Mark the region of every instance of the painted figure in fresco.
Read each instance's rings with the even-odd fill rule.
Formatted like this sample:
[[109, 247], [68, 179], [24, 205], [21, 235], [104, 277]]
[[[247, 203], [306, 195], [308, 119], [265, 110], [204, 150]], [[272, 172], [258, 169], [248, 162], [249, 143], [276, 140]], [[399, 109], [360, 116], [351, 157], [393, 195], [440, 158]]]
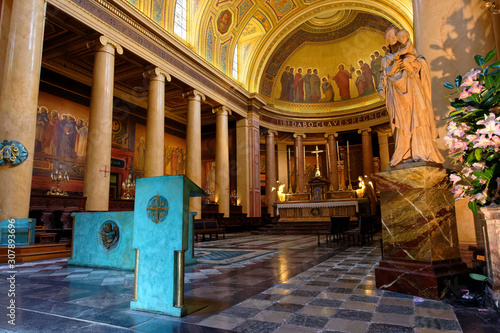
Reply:
[[297, 102], [303, 102], [304, 100], [304, 85], [303, 81], [302, 68], [298, 68], [296, 75], [295, 73], [294, 84], [294, 97], [295, 95], [294, 101]]
[[140, 137], [139, 142], [137, 149], [138, 169], [140, 170], [144, 170], [145, 162], [145, 139], [144, 137]]
[[311, 83], [311, 91], [312, 89], [311, 96], [311, 102], [318, 102], [321, 98], [321, 81], [318, 75], [318, 69], [314, 69], [310, 79]]
[[84, 157], [86, 156], [86, 152], [88, 133], [88, 122], [85, 120], [79, 118], [78, 121], [81, 121], [81, 125], [79, 128], [77, 125], [78, 136], [76, 152], [77, 153], [77, 157]]
[[383, 50], [385, 56], [387, 54], [389, 50], [388, 50], [387, 46], [383, 45], [385, 46], [382, 46], [382, 50]]
[[288, 100], [289, 91], [290, 81], [290, 77], [289, 72], [290, 66], [286, 66], [286, 67], [281, 76], [280, 83], [281, 81], [281, 89], [280, 100]]
[[289, 90], [288, 99], [289, 101], [293, 101], [294, 99], [294, 76], [293, 71], [294, 73], [294, 68], [292, 67], [290, 68], [289, 77], [290, 77], [289, 84]]
[[52, 110], [50, 118], [49, 124], [46, 129], [44, 136], [44, 153], [56, 156], [57, 152], [57, 148], [59, 140], [59, 136], [61, 131], [61, 122], [59, 118], [58, 111]]
[[374, 59], [372, 60], [371, 65], [372, 74], [374, 78], [375, 82], [375, 86], [378, 86], [380, 80], [381, 66], [382, 57], [381, 57], [379, 52], [377, 51], [375, 51], [373, 55]]
[[38, 112], [37, 115], [36, 133], [36, 137], [35, 152], [40, 152], [43, 150], [43, 146], [44, 136], [47, 125], [49, 121], [47, 113], [47, 108], [43, 107], [41, 107]]
[[311, 98], [312, 94], [311, 87], [311, 81], [312, 69], [308, 68], [304, 76], [303, 80], [304, 84], [305, 96], [304, 101], [309, 103], [312, 101]]
[[349, 99], [351, 98], [350, 93], [350, 85], [349, 80], [352, 79], [352, 74], [346, 70], [344, 69], [344, 65], [339, 65], [339, 70], [335, 76], [334, 75], [333, 79], [336, 83], [339, 89], [339, 92], [341, 99]]
[[362, 80], [364, 84], [364, 93], [365, 91], [367, 95], [371, 92], [375, 91], [375, 89], [372, 76], [372, 72], [370, 66], [366, 63], [363, 62], [363, 60], [359, 60], [358, 63], [360, 67], [362, 74]]
[[171, 175], [176, 175], [177, 173], [178, 155], [179, 148], [177, 147], [175, 148], [173, 148], [171, 160]]
[[334, 93], [332, 85], [330, 80], [330, 76], [328, 74], [328, 79], [325, 77], [322, 78], [322, 83], [321, 87], [324, 95], [325, 96], [318, 101], [320, 102], [330, 102], [334, 101]]
[[385, 33], [385, 40], [388, 50], [382, 61], [382, 72], [379, 87], [379, 94], [382, 100], [385, 100], [395, 141], [395, 150], [389, 165], [394, 166], [402, 162], [424, 161], [428, 162], [443, 163], [444, 159], [437, 148], [435, 141], [438, 137], [431, 99], [431, 92], [430, 71], [426, 60], [421, 56], [415, 57], [411, 56], [405, 61], [406, 55], [402, 55], [401, 59], [394, 59], [394, 55], [399, 51], [402, 44], [398, 40], [397, 36], [399, 29], [391, 26]]
[[365, 83], [363, 80], [363, 76], [361, 70], [356, 70], [356, 73], [357, 77], [355, 83], [356, 87], [358, 91], [358, 96], [363, 96], [363, 95], [365, 91]]
[[64, 122], [62, 122], [61, 131], [57, 153], [58, 156], [68, 157], [72, 158], [76, 158], [75, 148], [76, 136], [77, 136], [76, 121], [74, 117], [70, 115], [63, 115]]

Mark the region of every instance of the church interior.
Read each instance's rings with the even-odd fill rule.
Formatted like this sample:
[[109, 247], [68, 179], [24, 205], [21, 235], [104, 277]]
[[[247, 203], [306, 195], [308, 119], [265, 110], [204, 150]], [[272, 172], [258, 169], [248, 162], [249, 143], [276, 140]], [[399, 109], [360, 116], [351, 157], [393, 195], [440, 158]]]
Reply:
[[[500, 297], [500, 240], [482, 214], [473, 214], [466, 199], [454, 201], [448, 174], [458, 167], [449, 156], [445, 140], [452, 98], [443, 84], [476, 66], [473, 55], [484, 54], [500, 45], [500, 23], [494, 3], [483, 0], [445, 0], [438, 2], [414, 0], [383, 0], [361, 1], [319, 0], [0, 0], [0, 189], [0, 303], [6, 314], [0, 321], [0, 331], [13, 332], [225, 332], [500, 332], [500, 316], [491, 308], [466, 307], [446, 300], [455, 290], [469, 288], [461, 278], [474, 271], [487, 277], [480, 285], [497, 304]], [[383, 100], [384, 62], [388, 54], [387, 32], [392, 27], [407, 31], [415, 53], [424, 57], [430, 67], [430, 95], [438, 137], [434, 142], [445, 163], [394, 162], [398, 146], [389, 95]], [[498, 227], [500, 217], [491, 217]]]

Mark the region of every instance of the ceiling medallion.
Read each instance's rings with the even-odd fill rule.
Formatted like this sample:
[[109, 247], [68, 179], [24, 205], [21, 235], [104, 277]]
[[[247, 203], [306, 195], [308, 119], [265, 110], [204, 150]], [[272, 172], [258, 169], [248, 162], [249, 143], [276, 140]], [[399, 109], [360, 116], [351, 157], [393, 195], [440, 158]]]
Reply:
[[225, 10], [220, 13], [220, 14], [217, 20], [217, 26], [219, 33], [224, 34], [228, 31], [230, 26], [231, 26], [232, 20], [232, 15], [230, 11], [229, 10]]

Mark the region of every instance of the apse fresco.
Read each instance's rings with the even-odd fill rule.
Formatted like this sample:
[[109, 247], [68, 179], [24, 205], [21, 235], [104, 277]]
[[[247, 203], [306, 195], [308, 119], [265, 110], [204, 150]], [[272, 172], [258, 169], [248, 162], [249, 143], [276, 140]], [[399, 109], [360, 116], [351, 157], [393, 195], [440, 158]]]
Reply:
[[380, 76], [381, 61], [385, 53], [382, 48], [384, 44], [384, 32], [391, 24], [386, 20], [368, 13], [354, 12], [345, 20], [349, 23], [339, 28], [316, 29], [310, 23], [304, 24], [283, 40], [275, 49], [265, 67], [265, 72], [261, 81], [260, 92], [275, 107], [293, 111], [298, 108], [319, 111], [331, 111], [333, 107], [364, 105], [379, 102], [377, 88]]

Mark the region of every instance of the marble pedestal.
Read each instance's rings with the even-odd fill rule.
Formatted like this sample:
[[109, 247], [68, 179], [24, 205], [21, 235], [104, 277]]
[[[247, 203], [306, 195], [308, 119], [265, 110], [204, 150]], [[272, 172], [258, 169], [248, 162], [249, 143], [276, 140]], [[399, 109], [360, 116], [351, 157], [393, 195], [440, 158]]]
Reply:
[[485, 241], [487, 272], [489, 280], [492, 286], [492, 292], [493, 298], [497, 300], [500, 299], [500, 206], [481, 207], [479, 217], [484, 235]]
[[433, 299], [439, 299], [444, 288], [444, 281], [453, 276], [467, 271], [466, 264], [460, 260], [458, 237], [453, 200], [449, 187], [448, 175], [445, 169], [439, 167], [414, 164], [407, 164], [391, 170], [372, 175], [381, 193], [382, 232], [383, 240], [383, 258], [375, 270], [376, 288], [383, 289]]

